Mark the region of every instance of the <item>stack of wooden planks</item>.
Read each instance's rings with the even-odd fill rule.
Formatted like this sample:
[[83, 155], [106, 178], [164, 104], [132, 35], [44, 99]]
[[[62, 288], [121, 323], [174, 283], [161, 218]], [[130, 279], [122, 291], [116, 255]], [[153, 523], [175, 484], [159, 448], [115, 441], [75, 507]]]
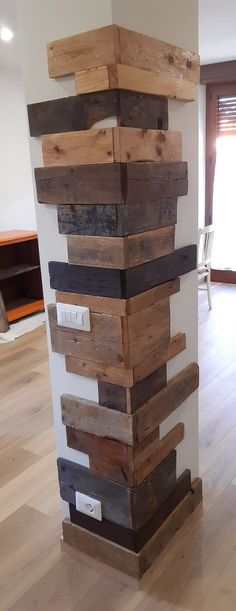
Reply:
[[[77, 96], [30, 105], [28, 109], [31, 136], [41, 136], [44, 167], [34, 170], [39, 204], [57, 205], [59, 233], [67, 235], [68, 263], [55, 261], [49, 263], [51, 287], [56, 290], [56, 302], [85, 306], [90, 310], [91, 331], [86, 332], [57, 325], [56, 304], [48, 306], [52, 350], [65, 355], [66, 371], [98, 379], [98, 403], [68, 394], [61, 395], [61, 418], [65, 426], [68, 447], [89, 455], [89, 469], [60, 456], [58, 468], [61, 495], [70, 505], [70, 519], [63, 522], [63, 536], [66, 543], [139, 579], [200, 501], [202, 494], [200, 479], [192, 481], [189, 469], [176, 479], [176, 448], [184, 439], [184, 425], [180, 421], [164, 437], [160, 437], [160, 424], [198, 388], [198, 364], [192, 363], [167, 381], [167, 362], [185, 349], [187, 340], [182, 332], [171, 338], [170, 298], [180, 290], [180, 276], [196, 269], [196, 245], [191, 245], [175, 250], [175, 226], [177, 222], [177, 198], [187, 194], [188, 186], [187, 162], [182, 161], [182, 134], [168, 130], [168, 97], [187, 101], [194, 100], [199, 76], [199, 58], [195, 54], [114, 25], [48, 43], [49, 77], [75, 74]], [[102, 518], [100, 522], [76, 510], [76, 490], [101, 502]], [[110, 126], [99, 123], [111, 117], [114, 123]]]

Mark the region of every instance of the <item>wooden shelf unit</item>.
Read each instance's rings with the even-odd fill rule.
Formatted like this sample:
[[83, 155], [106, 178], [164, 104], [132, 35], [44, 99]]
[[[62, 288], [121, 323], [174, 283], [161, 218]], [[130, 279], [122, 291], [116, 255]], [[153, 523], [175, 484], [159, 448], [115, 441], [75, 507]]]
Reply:
[[37, 233], [33, 231], [14, 230], [0, 232], [0, 288], [7, 314], [8, 321], [12, 322], [18, 319], [38, 311], [42, 311], [44, 307], [40, 266]]

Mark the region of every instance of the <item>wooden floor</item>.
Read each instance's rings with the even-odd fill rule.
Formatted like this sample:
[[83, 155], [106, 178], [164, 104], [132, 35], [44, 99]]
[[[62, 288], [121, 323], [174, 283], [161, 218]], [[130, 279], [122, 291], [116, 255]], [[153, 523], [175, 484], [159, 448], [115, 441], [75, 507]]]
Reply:
[[45, 334], [41, 328], [10, 344], [0, 346], [0, 487], [0, 611], [159, 611], [236, 611], [236, 326], [235, 322], [236, 304], [236, 287], [216, 285], [213, 289], [213, 310], [208, 312], [205, 292], [199, 294], [200, 307], [199, 312], [201, 380], [200, 401], [200, 434], [201, 472], [204, 483], [204, 509], [195, 512], [153, 568], [144, 578], [140, 589], [136, 590], [123, 582], [61, 552], [59, 542], [61, 527], [59, 499], [57, 484]]

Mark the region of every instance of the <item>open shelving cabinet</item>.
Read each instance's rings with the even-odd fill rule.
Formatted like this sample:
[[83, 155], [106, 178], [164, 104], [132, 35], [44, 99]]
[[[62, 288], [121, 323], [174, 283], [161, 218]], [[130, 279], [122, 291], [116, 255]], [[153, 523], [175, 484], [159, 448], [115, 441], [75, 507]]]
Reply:
[[0, 232], [0, 288], [7, 315], [8, 321], [12, 322], [18, 319], [38, 311], [42, 311], [44, 307], [42, 285], [37, 234], [33, 231], [14, 230]]

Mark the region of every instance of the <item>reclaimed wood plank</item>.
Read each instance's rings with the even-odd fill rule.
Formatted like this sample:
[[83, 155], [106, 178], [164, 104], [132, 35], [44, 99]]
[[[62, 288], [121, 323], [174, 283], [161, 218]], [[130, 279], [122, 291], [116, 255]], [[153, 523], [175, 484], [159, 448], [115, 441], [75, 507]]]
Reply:
[[96, 360], [104, 363], [127, 368], [135, 366], [145, 358], [153, 348], [160, 351], [168, 346], [170, 334], [170, 311], [169, 300], [165, 299], [128, 317], [118, 317], [105, 314], [91, 313], [90, 320], [91, 328], [89, 333], [80, 330], [62, 326], [57, 324], [56, 306], [52, 304], [48, 306], [48, 311], [52, 351], [77, 357], [83, 356], [84, 359], [93, 360], [96, 354]]
[[168, 131], [153, 129], [145, 129], [130, 127], [109, 127], [103, 128], [79, 131], [49, 134], [42, 136], [42, 152], [44, 165], [47, 166], [102, 164], [118, 162], [145, 161], [155, 161], [160, 163], [181, 161], [182, 155], [182, 134], [179, 132]]
[[163, 72], [159, 74], [153, 71], [132, 66], [117, 63], [112, 65], [95, 68], [79, 71], [75, 73], [75, 85], [77, 94], [82, 94], [104, 90], [113, 90], [113, 88], [119, 88], [148, 94], [166, 96], [167, 98], [180, 100], [186, 102], [195, 100], [197, 92], [196, 84], [190, 81], [171, 76]]
[[94, 378], [98, 380], [102, 380], [121, 385], [130, 389], [136, 382], [138, 382], [160, 367], [186, 349], [186, 336], [182, 332], [171, 338], [166, 349], [160, 354], [156, 349], [152, 351], [148, 357], [137, 366], [132, 369], [125, 369], [113, 367], [109, 364], [105, 366], [99, 362], [86, 360], [81, 358], [77, 358], [70, 356], [65, 356], [66, 369], [68, 372]]
[[186, 195], [188, 190], [187, 162], [161, 163], [147, 161], [129, 164], [96, 164], [65, 166], [53, 166], [46, 168], [35, 168], [35, 176], [38, 199], [39, 203], [71, 205], [69, 204], [98, 204], [107, 205], [125, 203], [130, 204], [139, 203], [146, 207], [147, 202], [158, 202], [164, 199]]
[[162, 96], [155, 96], [139, 92], [117, 89], [106, 89], [108, 90], [67, 97], [28, 105], [28, 114], [30, 131], [30, 135], [35, 137], [47, 134], [74, 131], [79, 131], [92, 128], [95, 123], [109, 117], [117, 117], [118, 125], [129, 127], [137, 127], [145, 129], [168, 129], [168, 103], [166, 98]]
[[126, 269], [166, 255], [174, 251], [174, 243], [175, 231], [174, 227], [164, 227], [166, 228], [157, 229], [124, 237], [106, 237], [83, 235], [71, 235], [67, 236], [67, 241], [68, 257], [69, 263], [97, 267], [102, 267], [114, 269]]
[[70, 204], [64, 205], [60, 204], [57, 208], [59, 233], [70, 235], [79, 235], [121, 237], [174, 225], [177, 223], [177, 198], [171, 198], [156, 202], [138, 203], [131, 206], [111, 204], [105, 206], [101, 204], [78, 205]]
[[148, 540], [189, 492], [191, 487], [191, 472], [187, 468], [178, 479], [174, 490], [161, 505], [151, 518], [142, 528], [137, 531], [123, 527], [104, 519], [100, 522], [76, 510], [75, 505], [70, 505], [70, 516], [71, 522], [117, 544], [134, 551], [138, 553]]
[[98, 267], [81, 266], [58, 262], [49, 262], [50, 286], [54, 289], [64, 292], [76, 292], [93, 295], [124, 299], [128, 299], [175, 278], [196, 269], [197, 259], [197, 250], [196, 245], [191, 245], [178, 249], [167, 255], [126, 270], [110, 269]]
[[183, 423], [179, 423], [168, 433], [161, 439], [156, 439], [149, 441], [151, 434], [145, 440], [147, 446], [140, 450], [140, 444], [134, 446], [132, 455], [130, 458], [130, 464], [128, 468], [124, 466], [118, 465], [113, 463], [112, 459], [101, 458], [99, 454], [95, 456], [89, 456], [90, 471], [99, 475], [112, 481], [120, 483], [125, 485], [136, 486], [142, 483], [149, 475], [184, 439], [184, 427]]
[[73, 293], [58, 291], [56, 291], [56, 301], [58, 302], [84, 306], [89, 308], [93, 312], [115, 315], [121, 316], [125, 316], [136, 312], [152, 305], [167, 298], [180, 291], [180, 281], [178, 277], [176, 279], [169, 281], [127, 300], [87, 295], [79, 293]]
[[99, 404], [109, 408], [129, 413], [133, 413], [137, 409], [166, 385], [166, 365], [164, 365], [136, 384], [130, 389], [108, 382], [98, 381], [98, 388]]
[[146, 35], [114, 25], [110, 25], [101, 28], [53, 41], [48, 43], [48, 65], [50, 77], [58, 77], [74, 73], [81, 70], [119, 63], [153, 71], [159, 74], [164, 73], [173, 78], [184, 79], [197, 84], [200, 76], [199, 57], [196, 53], [188, 51]]
[[63, 533], [64, 541], [69, 545], [125, 573], [139, 580], [147, 570], [148, 570], [177, 532], [201, 502], [202, 498], [202, 486], [200, 478], [196, 478], [193, 482], [190, 490], [169, 515], [138, 553], [136, 553], [112, 541], [79, 526], [73, 523], [67, 518], [63, 522]]
[[152, 398], [136, 412], [137, 422], [137, 437], [140, 442], [143, 439], [148, 435], [189, 397], [199, 386], [199, 368], [197, 363], [192, 363], [171, 379], [167, 386], [160, 391], [157, 395]]
[[[75, 506], [75, 491], [90, 495], [100, 501], [102, 506], [102, 516], [107, 519], [123, 526], [137, 530], [143, 526], [152, 516], [158, 508], [174, 490], [176, 485], [176, 452], [174, 451], [148, 476], [144, 482], [135, 488], [128, 487], [102, 478], [91, 473], [89, 469], [63, 458], [57, 459], [60, 490], [62, 498]], [[145, 503], [142, 502], [145, 497]]]
[[67, 394], [61, 396], [62, 423], [68, 426], [97, 436], [119, 441], [131, 446], [134, 445], [136, 438], [135, 421], [132, 415], [127, 414], [106, 408], [101, 406], [97, 403]]

